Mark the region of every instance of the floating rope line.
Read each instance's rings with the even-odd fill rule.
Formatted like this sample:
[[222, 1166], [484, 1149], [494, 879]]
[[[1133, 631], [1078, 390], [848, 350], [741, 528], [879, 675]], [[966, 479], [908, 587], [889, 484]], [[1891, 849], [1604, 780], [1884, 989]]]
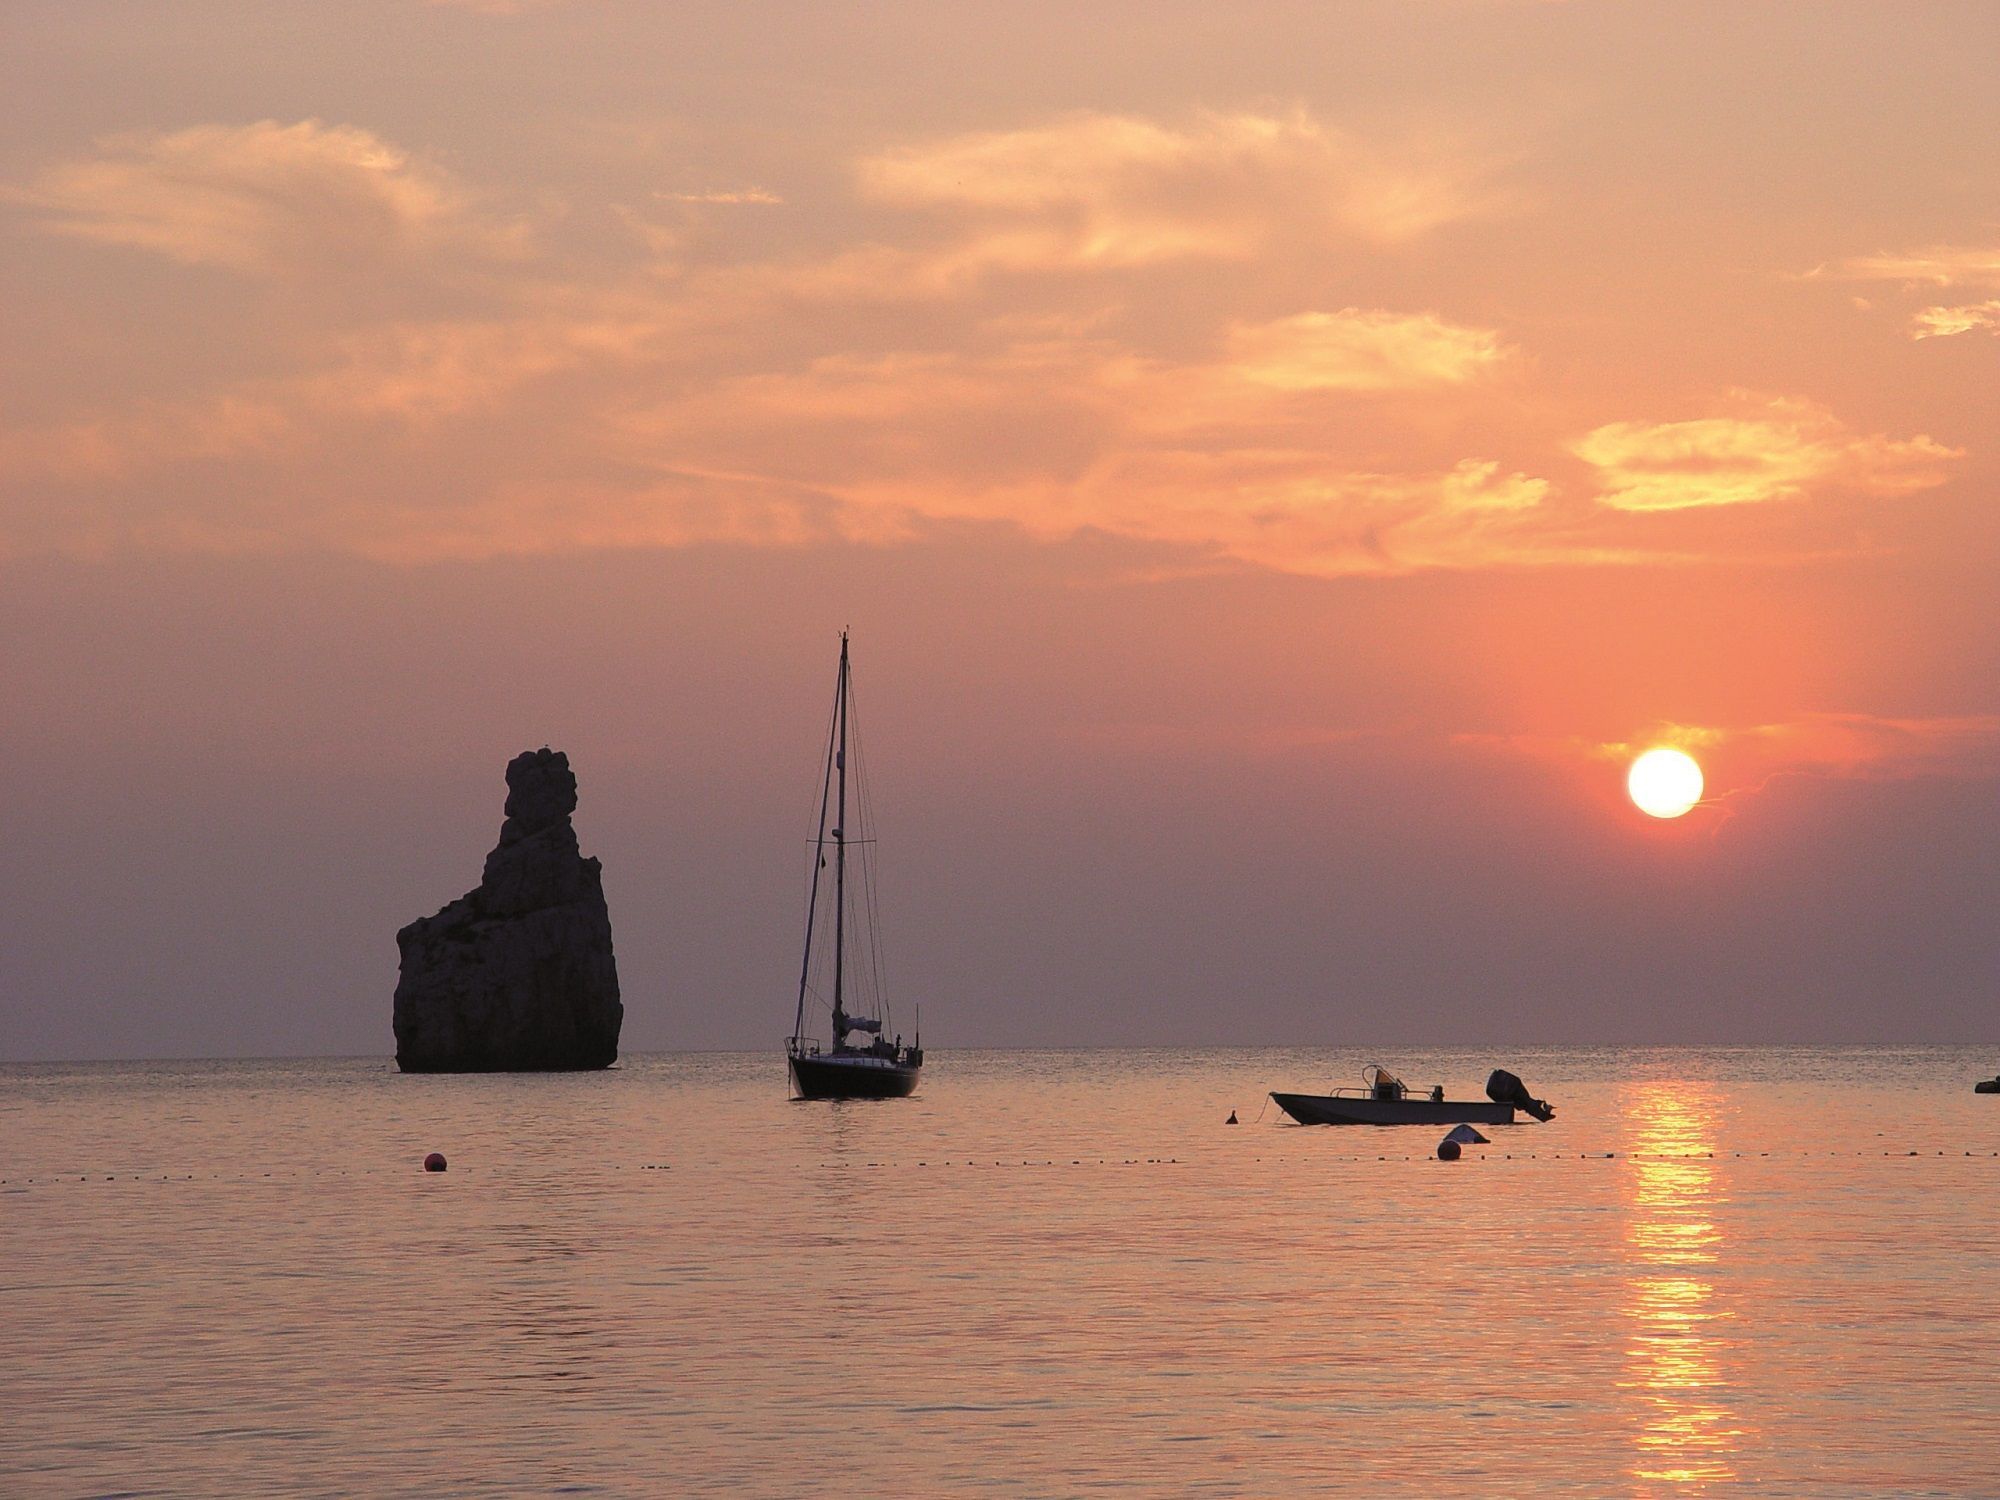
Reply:
[[[1673, 1152], [1468, 1152], [1461, 1161], [1608, 1161], [1783, 1160], [1813, 1157], [1894, 1160], [1935, 1160], [2000, 1159], [2000, 1151], [1892, 1150], [1816, 1151], [1779, 1149], [1763, 1151]], [[98, 1183], [206, 1183], [287, 1181], [333, 1177], [384, 1177], [425, 1176], [419, 1165], [397, 1165], [203, 1174], [171, 1173], [40, 1173], [0, 1178], [0, 1186], [17, 1191], [30, 1186], [51, 1187]], [[1000, 1169], [1127, 1166], [1240, 1165], [1242, 1159], [1219, 1155], [1199, 1161], [1175, 1157], [1161, 1158], [929, 1159], [906, 1160], [820, 1161], [820, 1170]], [[1252, 1157], [1255, 1165], [1435, 1161], [1429, 1152], [1416, 1154], [1307, 1154]], [[671, 1172], [675, 1166], [667, 1163], [611, 1163], [611, 1171]], [[490, 1171], [488, 1179], [512, 1183], [536, 1174], [504, 1171], [514, 1163], [503, 1163], [501, 1171]]]

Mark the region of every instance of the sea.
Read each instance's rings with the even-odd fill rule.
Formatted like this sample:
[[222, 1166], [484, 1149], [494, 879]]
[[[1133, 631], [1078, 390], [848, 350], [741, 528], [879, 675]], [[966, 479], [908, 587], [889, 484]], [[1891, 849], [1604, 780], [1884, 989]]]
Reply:
[[[2000, 1048], [932, 1051], [915, 1099], [833, 1104], [788, 1101], [780, 1055], [641, 1055], [588, 1075], [399, 1076], [386, 1058], [21, 1065], [0, 1067], [0, 1495], [13, 1496], [410, 1495], [1978, 1495], [2000, 1495], [2000, 1101], [1971, 1087], [2000, 1068]], [[1416, 1085], [1477, 1098], [1489, 1068], [1508, 1066], [1559, 1110], [1439, 1161], [1440, 1129], [1288, 1125], [1266, 1093], [1353, 1084], [1378, 1059]]]

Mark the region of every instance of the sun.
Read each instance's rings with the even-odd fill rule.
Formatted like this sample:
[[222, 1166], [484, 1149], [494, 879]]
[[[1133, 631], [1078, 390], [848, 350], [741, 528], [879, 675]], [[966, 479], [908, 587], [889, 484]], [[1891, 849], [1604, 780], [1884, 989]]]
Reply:
[[1695, 759], [1679, 749], [1660, 747], [1646, 751], [1634, 760], [1628, 772], [1627, 785], [1632, 801], [1641, 811], [1655, 818], [1668, 819], [1683, 816], [1701, 800], [1704, 784], [1703, 774]]

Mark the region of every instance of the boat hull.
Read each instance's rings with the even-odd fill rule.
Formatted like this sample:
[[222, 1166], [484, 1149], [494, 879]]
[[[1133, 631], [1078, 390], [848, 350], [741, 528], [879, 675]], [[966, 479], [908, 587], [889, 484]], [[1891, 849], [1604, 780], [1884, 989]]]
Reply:
[[793, 1092], [798, 1098], [807, 1100], [901, 1098], [911, 1096], [919, 1082], [921, 1067], [870, 1058], [845, 1058], [822, 1056], [794, 1056], [788, 1059]]
[[1516, 1123], [1516, 1111], [1512, 1105], [1483, 1101], [1440, 1101], [1424, 1098], [1381, 1099], [1357, 1096], [1319, 1096], [1272, 1092], [1271, 1099], [1298, 1123], [1309, 1125], [1369, 1125], [1373, 1126], [1477, 1124], [1508, 1125]]

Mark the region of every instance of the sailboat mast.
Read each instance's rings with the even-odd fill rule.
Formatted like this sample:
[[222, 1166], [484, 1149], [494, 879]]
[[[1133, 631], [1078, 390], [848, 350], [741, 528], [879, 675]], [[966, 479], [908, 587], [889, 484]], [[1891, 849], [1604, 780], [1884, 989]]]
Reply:
[[844, 1039], [839, 1033], [846, 1022], [843, 1001], [845, 904], [844, 895], [847, 819], [847, 782], [846, 755], [848, 736], [849, 672], [847, 634], [842, 632], [837, 693], [838, 747], [835, 759], [838, 789], [838, 806], [836, 827], [834, 1004], [835, 1046]]
[[811, 971], [812, 941], [815, 923], [820, 874], [825, 862], [824, 858], [832, 765], [835, 755], [835, 736], [839, 726], [841, 690], [837, 681], [836, 701], [834, 721], [829, 725], [826, 774], [822, 782], [822, 796], [816, 835], [813, 872], [811, 881], [797, 1006], [792, 1037], [796, 1040], [804, 1036], [805, 1008]]

